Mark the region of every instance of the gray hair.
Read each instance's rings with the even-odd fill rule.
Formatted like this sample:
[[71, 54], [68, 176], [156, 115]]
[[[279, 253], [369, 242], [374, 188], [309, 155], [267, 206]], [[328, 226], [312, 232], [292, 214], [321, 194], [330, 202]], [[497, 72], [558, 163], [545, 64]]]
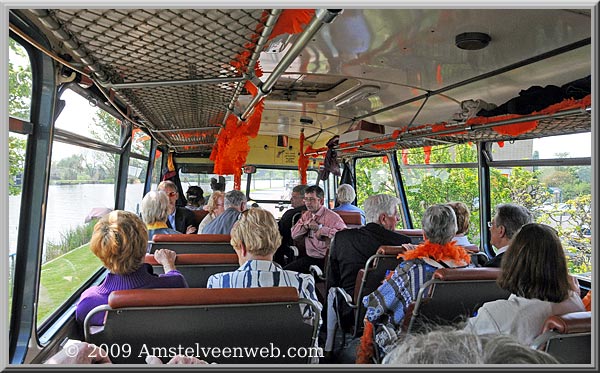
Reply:
[[298, 193], [303, 197], [304, 197], [306, 188], [307, 188], [307, 185], [303, 184], [299, 184], [301, 185], [296, 185], [292, 190], [292, 192]]
[[441, 328], [427, 333], [407, 334], [402, 340], [383, 360], [383, 364], [555, 364], [559, 363], [554, 357], [545, 352], [533, 349], [528, 346], [519, 343], [512, 335], [477, 335], [463, 329], [454, 329], [450, 327]]
[[533, 216], [529, 210], [522, 206], [514, 204], [500, 204], [496, 206], [496, 212], [494, 220], [496, 226], [504, 226], [506, 235], [510, 240], [517, 233], [522, 226], [533, 222]]
[[337, 199], [340, 204], [345, 203], [353, 202], [356, 198], [356, 194], [354, 189], [351, 185], [347, 184], [342, 184], [338, 187], [337, 194]]
[[142, 219], [145, 224], [150, 224], [158, 222], [165, 222], [168, 216], [168, 212], [169, 200], [167, 194], [163, 191], [149, 191], [143, 198], [141, 204], [141, 211]]
[[436, 204], [427, 208], [422, 219], [422, 228], [428, 240], [433, 243], [441, 244], [445, 244], [452, 241], [457, 231], [457, 227], [456, 216], [453, 209], [449, 206], [445, 204]]
[[173, 191], [178, 192], [178, 189], [175, 183], [169, 180], [164, 180], [166, 181], [162, 181], [158, 184], [157, 189], [159, 191], [165, 191], [166, 189], [170, 189]]
[[400, 199], [390, 195], [384, 194], [379, 194], [368, 197], [363, 204], [367, 224], [368, 223], [379, 223], [379, 216], [383, 213], [389, 216], [393, 215], [397, 206], [400, 202]]
[[225, 192], [224, 201], [224, 208], [226, 209], [232, 207], [238, 207], [243, 203], [247, 202], [247, 200], [245, 194], [240, 191], [236, 190], [233, 190], [226, 193]]

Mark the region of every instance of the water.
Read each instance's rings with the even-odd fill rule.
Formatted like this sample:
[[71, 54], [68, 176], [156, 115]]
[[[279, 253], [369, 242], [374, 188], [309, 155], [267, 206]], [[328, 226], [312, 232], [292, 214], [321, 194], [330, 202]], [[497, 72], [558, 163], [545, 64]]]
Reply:
[[[50, 185], [48, 192], [48, 204], [45, 231], [45, 242], [59, 242], [60, 234], [79, 225], [85, 224], [85, 218], [93, 208], [102, 207], [114, 209], [114, 185], [108, 184], [81, 184], [77, 185]], [[21, 199], [21, 195], [16, 196], [9, 196], [9, 253], [14, 253], [16, 249]], [[125, 210], [137, 212], [137, 205], [142, 201], [144, 184], [128, 184]]]

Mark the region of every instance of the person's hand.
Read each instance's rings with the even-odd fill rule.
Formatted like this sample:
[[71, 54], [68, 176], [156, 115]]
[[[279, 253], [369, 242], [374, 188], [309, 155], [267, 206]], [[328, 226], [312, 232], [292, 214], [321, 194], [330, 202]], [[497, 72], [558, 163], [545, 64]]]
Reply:
[[404, 243], [406, 244], [402, 244], [402, 248], [403, 247], [407, 250], [413, 250], [417, 245], [410, 243]]
[[176, 269], [175, 264], [176, 254], [174, 251], [167, 249], [158, 249], [154, 254], [156, 261], [162, 265], [165, 273]]
[[571, 275], [568, 275], [569, 285], [570, 289], [578, 294], [580, 294], [581, 290], [580, 289], [579, 283], [577, 278]]
[[186, 234], [191, 234], [196, 232], [197, 230], [197, 228], [192, 225], [189, 225], [186, 229]]
[[96, 345], [85, 342], [79, 342], [67, 345], [45, 362], [44, 364], [112, 364], [111, 360], [110, 360], [106, 351]]
[[[198, 359], [198, 358], [191, 356], [180, 355], [176, 355], [166, 364], [208, 364], [206, 361]], [[153, 365], [159, 365], [163, 364], [161, 359], [152, 355], [146, 356], [146, 363]]]
[[320, 227], [320, 226], [321, 225], [314, 221], [310, 221], [307, 225], [309, 230], [313, 231], [317, 231]]

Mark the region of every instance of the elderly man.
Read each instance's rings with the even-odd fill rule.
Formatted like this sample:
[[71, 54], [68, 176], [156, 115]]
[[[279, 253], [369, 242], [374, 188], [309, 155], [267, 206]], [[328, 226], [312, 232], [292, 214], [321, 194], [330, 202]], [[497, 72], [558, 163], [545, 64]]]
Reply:
[[361, 217], [361, 224], [365, 226], [366, 220], [365, 211], [356, 206], [352, 204], [356, 197], [356, 193], [354, 189], [351, 185], [347, 184], [342, 184], [338, 187], [337, 194], [337, 201], [340, 205], [332, 210], [335, 211], [343, 211], [356, 212], [360, 213]]
[[194, 213], [184, 207], [177, 207], [176, 204], [179, 194], [176, 184], [171, 181], [163, 181], [158, 184], [157, 190], [165, 192], [169, 199], [168, 215], [166, 223], [169, 228], [174, 229], [182, 233], [190, 234], [196, 232], [197, 228], [195, 225], [195, 220]]
[[334, 235], [339, 231], [347, 227], [339, 215], [332, 211], [324, 207], [324, 193], [323, 189], [316, 185], [306, 187], [304, 201], [307, 209], [296, 223], [292, 229], [291, 233], [293, 240], [303, 240], [306, 250], [306, 255], [294, 261], [286, 266], [285, 269], [304, 273], [309, 273], [310, 265], [316, 265], [323, 269], [324, 265], [324, 259], [328, 252], [329, 246]]
[[238, 220], [239, 216], [246, 208], [247, 197], [241, 191], [233, 190], [225, 193], [224, 204], [225, 211], [204, 227], [202, 234], [230, 234], [234, 223]]
[[291, 230], [294, 224], [300, 217], [303, 211], [306, 211], [306, 207], [304, 203], [305, 190], [307, 186], [302, 184], [296, 186], [292, 189], [292, 193], [290, 201], [291, 208], [282, 215], [278, 223], [279, 231], [282, 237], [282, 241], [280, 246], [274, 255], [274, 261], [282, 265], [286, 265], [286, 257], [291, 257], [290, 248], [293, 244], [293, 241], [291, 235]]
[[483, 265], [489, 267], [500, 267], [502, 257], [509, 245], [513, 237], [523, 225], [528, 224], [533, 222], [532, 214], [525, 207], [515, 204], [501, 204], [496, 207], [496, 213], [492, 221], [488, 223], [491, 237], [490, 243], [498, 249], [495, 256]]
[[[394, 232], [397, 223], [399, 219], [398, 210], [399, 199], [390, 195], [380, 194], [368, 197], [364, 203], [367, 225], [356, 229], [349, 229], [338, 232], [331, 247], [327, 271], [327, 288], [336, 287], [343, 287], [349, 295], [353, 295], [356, 277], [360, 269], [363, 268], [369, 257], [375, 254], [381, 245], [393, 245], [397, 246], [411, 242], [410, 237]], [[347, 309], [348, 313], [351, 314], [351, 309]]]

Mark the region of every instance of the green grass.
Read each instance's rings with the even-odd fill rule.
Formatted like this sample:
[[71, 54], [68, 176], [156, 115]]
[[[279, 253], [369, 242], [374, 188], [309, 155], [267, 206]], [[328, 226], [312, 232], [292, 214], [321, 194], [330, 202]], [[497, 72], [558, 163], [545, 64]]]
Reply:
[[89, 243], [82, 246], [56, 258], [42, 265], [40, 283], [37, 317], [38, 326], [88, 279], [102, 266], [101, 262], [89, 249]]

